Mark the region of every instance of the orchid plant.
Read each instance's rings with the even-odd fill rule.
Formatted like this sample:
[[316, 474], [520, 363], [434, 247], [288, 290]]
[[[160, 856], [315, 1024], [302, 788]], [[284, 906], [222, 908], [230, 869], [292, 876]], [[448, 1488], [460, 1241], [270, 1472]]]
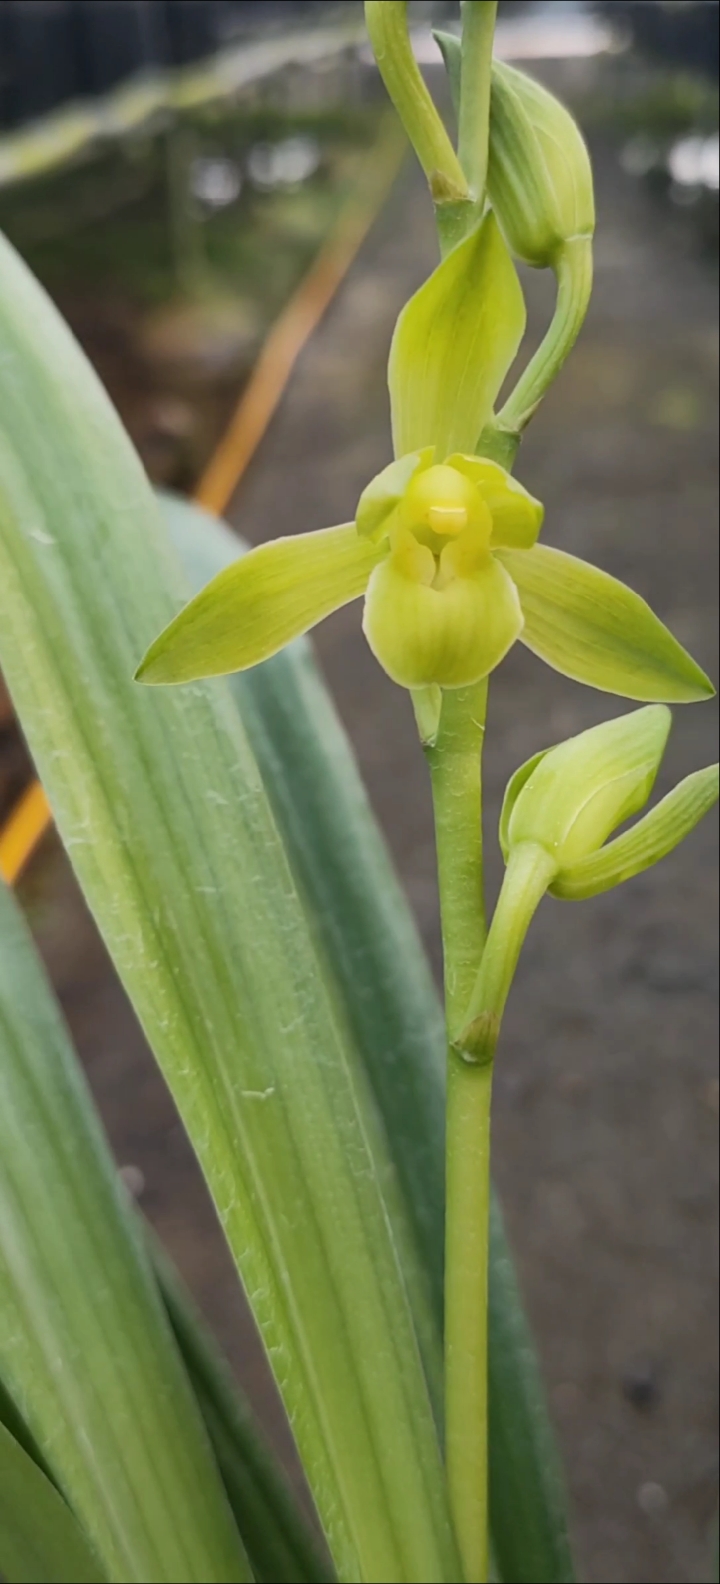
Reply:
[[[195, 1149], [281, 1393], [316, 1510], [319, 1545], [163, 1254], [145, 1236], [115, 1170], [75, 1058], [17, 911], [0, 886], [0, 1571], [8, 1580], [285, 1581], [398, 1584], [570, 1581], [573, 1575], [551, 1441], [489, 1175], [492, 1074], [504, 1010], [530, 921], [546, 893], [581, 901], [628, 880], [672, 850], [718, 798], [718, 767], [692, 773], [644, 816], [671, 725], [669, 706], [708, 698], [712, 684], [642, 598], [600, 569], [539, 541], [544, 508], [512, 473], [523, 433], [572, 349], [591, 299], [594, 204], [589, 154], [569, 113], [531, 78], [493, 60], [494, 0], [465, 0], [461, 36], [438, 35], [458, 118], [456, 148], [415, 63], [402, 0], [368, 0], [367, 26], [379, 68], [427, 177], [438, 225], [439, 264], [399, 316], [388, 360], [394, 460], [363, 489], [353, 522], [273, 540], [239, 557], [233, 536], [190, 505], [154, 496], [119, 422], [72, 337], [12, 249], [0, 241], [0, 662], [67, 852]], [[433, 788], [444, 951], [446, 1084], [435, 1058], [443, 1037], [432, 985], [336, 719], [302, 637], [329, 613], [357, 598], [369, 647], [390, 679], [409, 694]], [[499, 826], [505, 877], [488, 927], [483, 886], [482, 763], [489, 679], [516, 641], [574, 681], [642, 705], [535, 756], [510, 779]], [[515, 260], [555, 272], [556, 308], [542, 345], [516, 378], [526, 312]]]
[[[544, 508], [509, 472], [524, 430], [571, 349], [590, 301], [594, 215], [591, 160], [572, 117], [547, 91], [521, 73], [491, 60], [496, 5], [483, 0], [463, 4], [463, 37], [441, 36], [460, 123], [457, 154], [414, 61], [403, 3], [368, 1], [365, 15], [378, 66], [430, 181], [442, 257], [435, 271], [400, 313], [390, 351], [388, 378], [395, 459], [362, 491], [353, 523], [269, 541], [222, 572], [186, 606], [152, 645], [137, 674], [144, 683], [178, 683], [255, 666], [345, 603], [364, 597], [363, 630], [373, 653], [392, 681], [409, 691], [431, 768], [440, 876], [448, 1038], [447, 1191], [445, 1314], [445, 1435], [451, 1506], [466, 1581], [488, 1578], [486, 1340], [489, 1128], [492, 1066], [502, 1014], [529, 919], [546, 890], [579, 898], [618, 883], [660, 857], [693, 826], [717, 784], [716, 772], [700, 772], [628, 834], [606, 848], [607, 837], [647, 801], [670, 726], [666, 704], [699, 701], [714, 692], [706, 676], [639, 595], [601, 570], [538, 541]], [[651, 706], [589, 732], [520, 769], [507, 791], [502, 838], [508, 871], [488, 936], [484, 920], [480, 784], [488, 679], [517, 640], [570, 679]], [[545, 341], [499, 413], [495, 409], [525, 332], [525, 303], [512, 255], [558, 276], [557, 310]]]

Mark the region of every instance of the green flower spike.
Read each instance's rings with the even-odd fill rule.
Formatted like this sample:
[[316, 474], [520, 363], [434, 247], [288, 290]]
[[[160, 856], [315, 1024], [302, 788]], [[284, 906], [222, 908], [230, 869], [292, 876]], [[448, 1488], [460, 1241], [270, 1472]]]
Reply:
[[242, 670], [263, 661], [339, 607], [365, 595], [364, 631], [376, 656], [393, 680], [412, 690], [464, 687], [490, 674], [518, 638], [554, 668], [579, 681], [642, 701], [689, 701], [713, 692], [707, 678], [640, 598], [600, 570], [537, 543], [543, 508], [497, 463], [473, 454], [522, 339], [526, 313], [513, 262], [491, 212], [445, 259], [400, 314], [390, 354], [389, 381], [396, 460], [369, 484], [361, 497], [355, 523], [269, 542], [255, 549], [214, 579], [150, 646], [137, 677], [150, 684], [176, 683]]

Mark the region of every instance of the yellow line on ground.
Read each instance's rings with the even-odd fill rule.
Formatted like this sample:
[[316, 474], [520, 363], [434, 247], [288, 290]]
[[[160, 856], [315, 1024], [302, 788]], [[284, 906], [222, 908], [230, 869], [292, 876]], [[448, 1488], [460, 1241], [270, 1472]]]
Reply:
[[[356, 189], [342, 209], [335, 224], [310, 269], [269, 332], [257, 362], [228, 427], [194, 493], [195, 502], [218, 515], [225, 510], [275, 414], [300, 355], [327, 310], [378, 215], [399, 172], [407, 145], [394, 118], [387, 118], [368, 156]], [[16, 883], [52, 822], [52, 814], [41, 786], [36, 780], [23, 794], [0, 832], [0, 875], [10, 886]]]

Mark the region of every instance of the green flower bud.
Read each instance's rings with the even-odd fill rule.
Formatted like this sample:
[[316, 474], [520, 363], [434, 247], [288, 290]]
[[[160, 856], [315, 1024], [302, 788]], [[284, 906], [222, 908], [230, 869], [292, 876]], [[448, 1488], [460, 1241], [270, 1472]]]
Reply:
[[532, 844], [545, 850], [555, 861], [560, 874], [599, 850], [619, 824], [643, 808], [652, 790], [671, 726], [671, 714], [665, 706], [653, 705], [589, 730], [532, 759], [515, 774], [508, 787], [501, 817], [500, 837], [506, 859], [522, 844]]
[[495, 61], [492, 82], [488, 191], [492, 205], [511, 250], [529, 265], [540, 268], [555, 267], [559, 252], [568, 243], [592, 238], [596, 224], [592, 172], [587, 148], [572, 115], [545, 88], [511, 67]]
[[557, 875], [550, 888], [552, 894], [564, 900], [581, 900], [598, 895], [641, 873], [662, 859], [683, 841], [718, 800], [719, 784], [719, 766], [713, 765], [686, 777], [654, 808], [624, 833], [595, 853]]

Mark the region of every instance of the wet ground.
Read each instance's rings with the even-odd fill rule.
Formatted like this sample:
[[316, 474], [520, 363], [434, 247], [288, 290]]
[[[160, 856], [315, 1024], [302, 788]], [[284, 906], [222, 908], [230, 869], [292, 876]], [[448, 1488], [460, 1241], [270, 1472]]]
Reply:
[[[547, 901], [532, 932], [507, 1018], [495, 1099], [495, 1168], [566, 1460], [581, 1573], [588, 1580], [643, 1584], [706, 1579], [717, 1487], [716, 1246], [716, 837], [709, 820], [675, 857], [622, 891], [579, 907]], [[715, 272], [673, 216], [619, 169], [614, 154], [601, 144], [596, 150], [599, 206], [596, 294], [580, 347], [529, 434], [518, 469], [523, 481], [547, 503], [547, 540], [592, 559], [640, 590], [706, 668], [715, 673], [717, 517], [717, 320]], [[422, 183], [410, 165], [297, 372], [282, 408], [231, 509], [232, 518], [251, 541], [349, 518], [364, 482], [389, 459], [384, 362], [396, 311], [435, 261], [432, 224]], [[24, 883], [22, 895], [53, 972], [122, 1166], [212, 1317], [261, 1409], [271, 1404], [209, 1209], [175, 1117], [70, 880], [64, 859], [51, 840]], [[317, 645], [435, 965], [440, 966], [431, 818], [425, 775], [405, 695], [383, 678], [364, 645], [352, 607], [323, 626]], [[615, 712], [615, 702], [556, 677], [518, 647], [493, 682], [487, 764], [489, 846], [507, 776], [532, 751]], [[679, 710], [660, 788], [715, 757], [716, 712], [709, 704]], [[534, 335], [547, 311], [546, 282], [528, 280]]]

